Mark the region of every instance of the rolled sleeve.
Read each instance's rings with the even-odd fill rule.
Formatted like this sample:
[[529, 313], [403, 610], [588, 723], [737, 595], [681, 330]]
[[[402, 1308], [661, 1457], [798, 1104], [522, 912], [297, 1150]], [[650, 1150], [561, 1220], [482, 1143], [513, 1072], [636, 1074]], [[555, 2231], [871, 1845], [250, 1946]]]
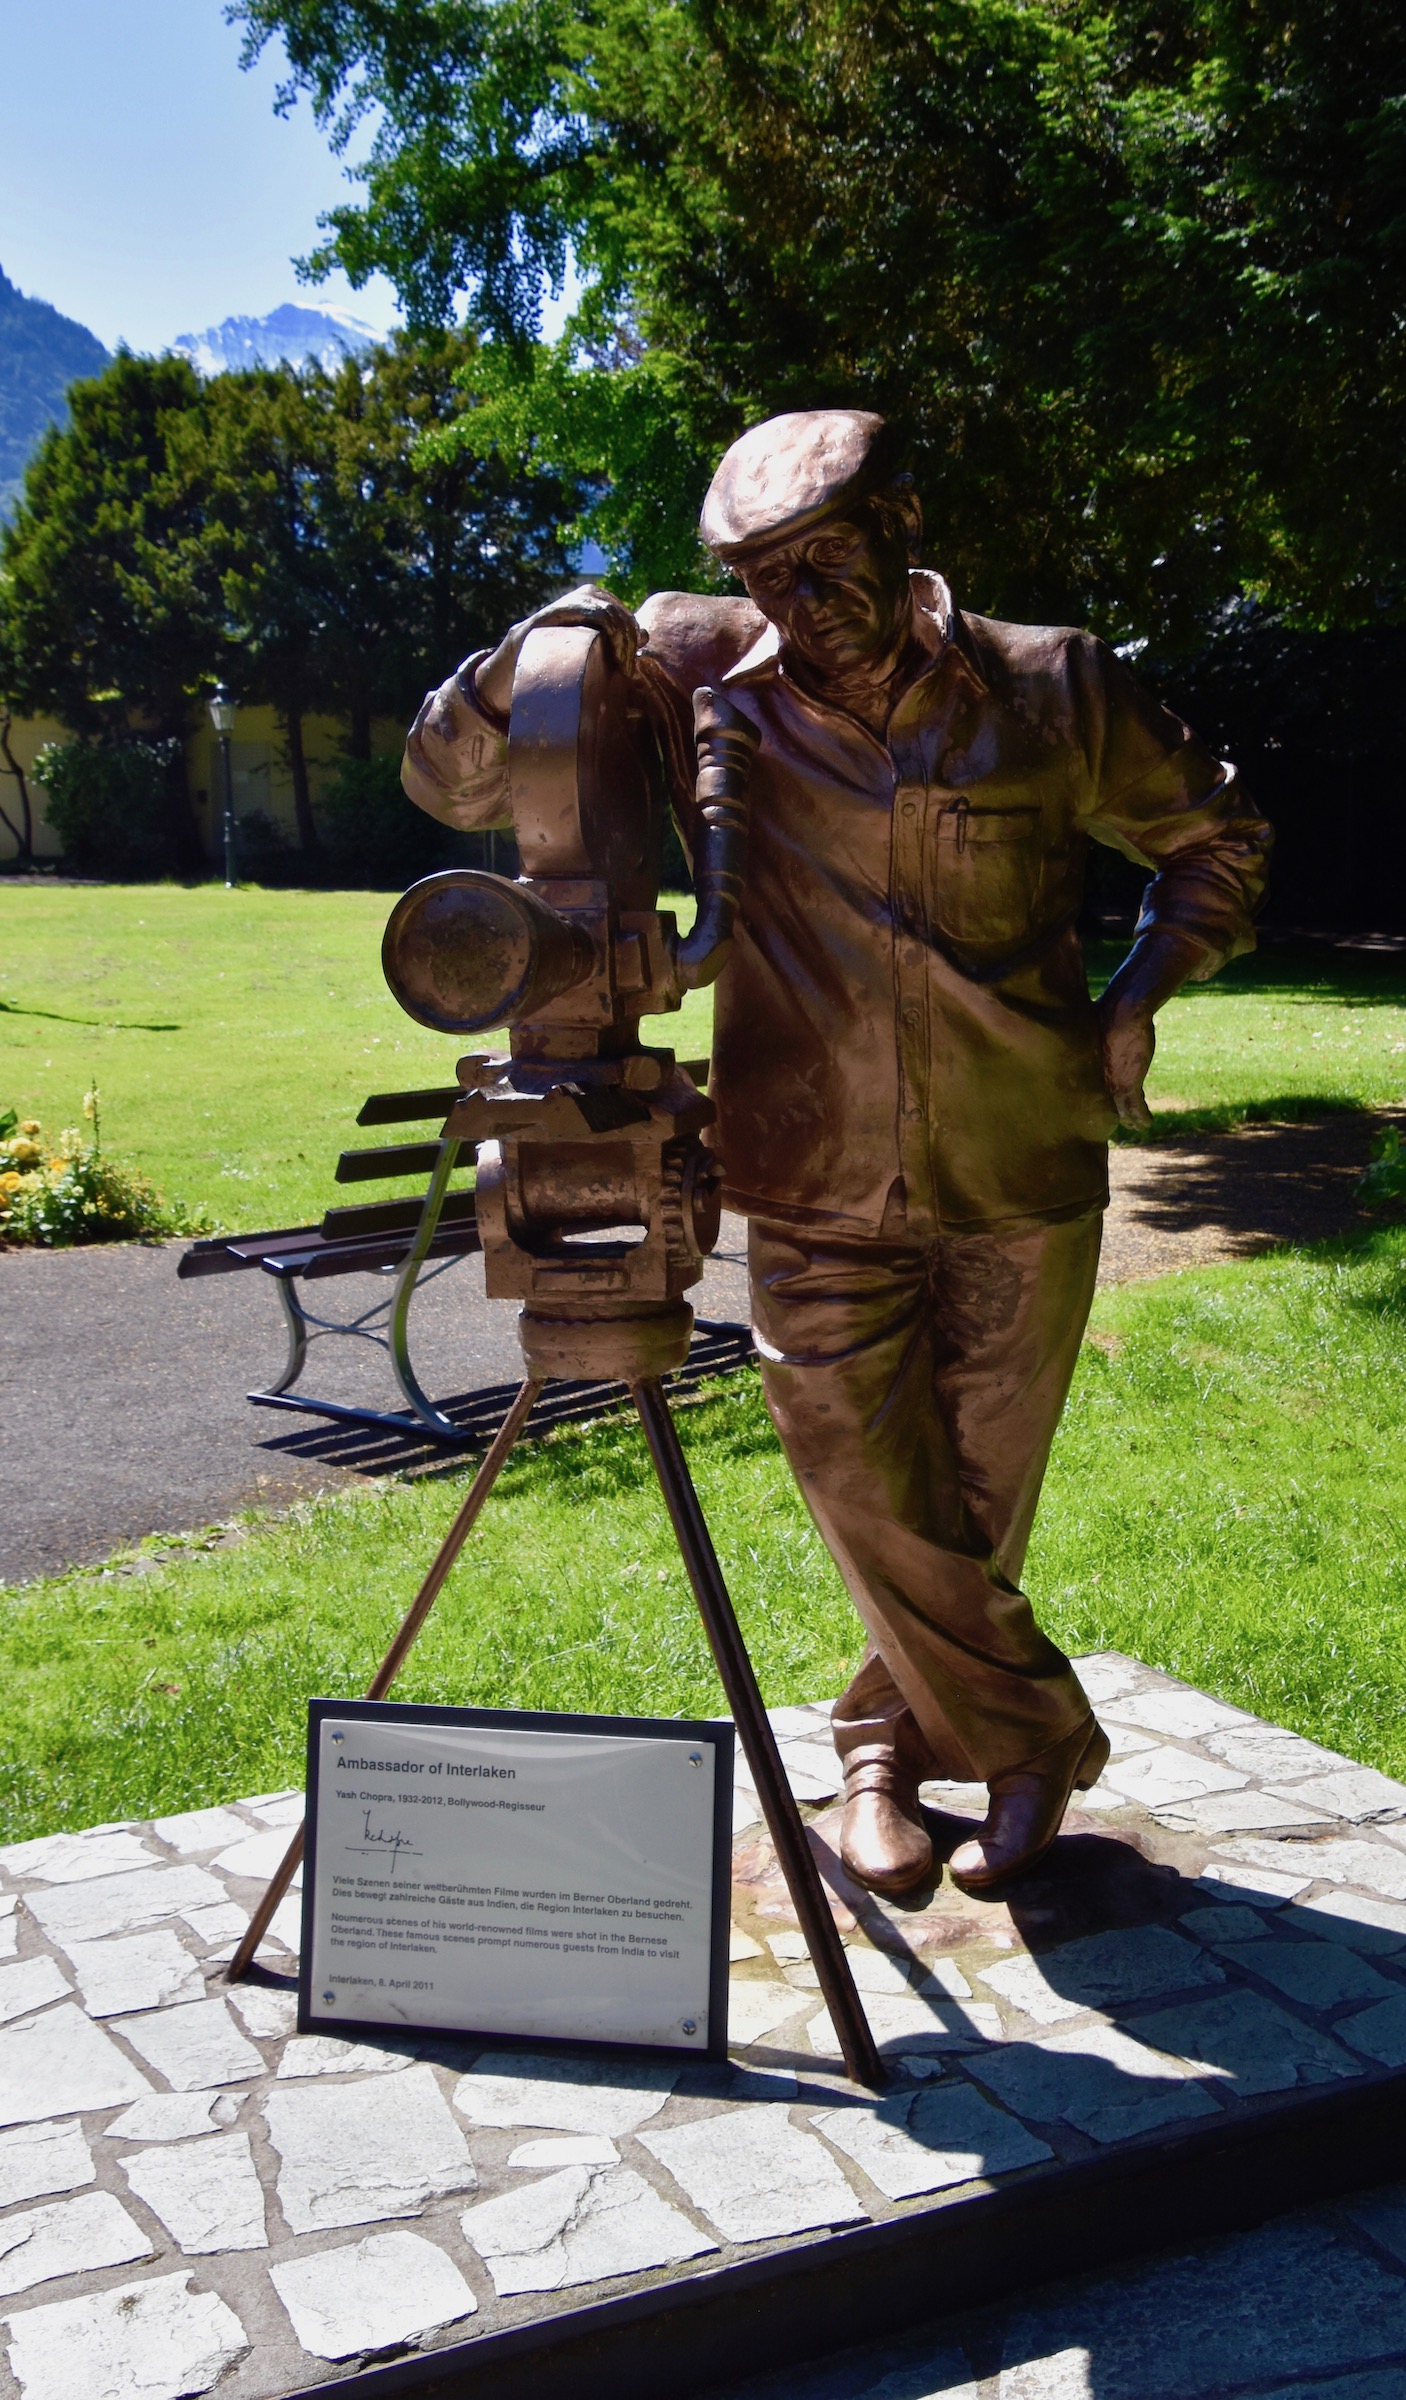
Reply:
[[1254, 918], [1263, 897], [1274, 832], [1250, 800], [1233, 765], [1216, 757], [1174, 714], [1155, 700], [1105, 644], [1084, 637], [1082, 667], [1090, 803], [1085, 820], [1088, 833], [1156, 872], [1144, 893], [1137, 933], [1172, 930], [1204, 953], [1190, 980], [1205, 980], [1228, 960], [1255, 948]]
[[486, 650], [472, 655], [440, 689], [428, 695], [408, 736], [401, 772], [402, 785], [411, 801], [436, 819], [466, 832], [510, 826], [507, 725], [478, 696], [474, 673], [488, 655]]

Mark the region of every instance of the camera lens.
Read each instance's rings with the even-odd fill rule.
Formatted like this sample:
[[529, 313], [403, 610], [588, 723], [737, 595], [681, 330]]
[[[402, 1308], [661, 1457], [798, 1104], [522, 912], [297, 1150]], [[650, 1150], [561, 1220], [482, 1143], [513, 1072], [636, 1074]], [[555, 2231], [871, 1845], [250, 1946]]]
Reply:
[[559, 916], [526, 887], [478, 870], [457, 869], [430, 876], [410, 888], [392, 912], [383, 941], [382, 959], [386, 980], [401, 1006], [418, 1022], [443, 1032], [474, 1033], [530, 1018], [558, 996], [589, 979], [596, 967], [595, 949], [586, 931]]

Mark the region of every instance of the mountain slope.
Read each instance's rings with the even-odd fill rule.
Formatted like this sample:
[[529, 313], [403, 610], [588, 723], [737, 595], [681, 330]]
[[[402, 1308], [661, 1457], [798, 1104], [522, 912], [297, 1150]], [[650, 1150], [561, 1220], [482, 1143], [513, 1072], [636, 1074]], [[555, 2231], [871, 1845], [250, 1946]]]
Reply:
[[19, 491], [25, 466], [48, 423], [64, 419], [66, 387], [73, 379], [97, 375], [108, 362], [108, 352], [91, 332], [44, 301], [24, 296], [0, 269], [0, 519], [7, 515]]
[[286, 303], [263, 317], [232, 316], [198, 334], [184, 332], [170, 345], [176, 353], [187, 357], [202, 376], [286, 360], [299, 364], [312, 355], [330, 370], [336, 370], [345, 356], [361, 352], [379, 338], [372, 327], [343, 309]]

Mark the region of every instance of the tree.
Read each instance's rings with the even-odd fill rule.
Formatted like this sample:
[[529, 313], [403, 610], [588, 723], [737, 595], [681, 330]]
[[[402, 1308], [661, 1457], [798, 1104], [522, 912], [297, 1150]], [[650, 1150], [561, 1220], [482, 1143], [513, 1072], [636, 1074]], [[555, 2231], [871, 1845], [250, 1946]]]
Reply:
[[366, 376], [366, 433], [392, 465], [385, 479], [399, 572], [400, 642], [386, 645], [383, 703], [398, 715], [419, 706], [427, 681], [439, 681], [447, 663], [498, 639], [504, 625], [531, 612], [570, 577], [574, 531], [583, 503], [576, 475], [545, 471], [531, 456], [508, 464], [502, 455], [436, 441], [483, 392], [491, 348], [463, 331], [398, 337], [371, 355]]
[[584, 0], [578, 9], [526, 0], [236, 0], [252, 51], [277, 30], [301, 89], [343, 144], [374, 111], [363, 203], [334, 212], [318, 260], [390, 273], [417, 322], [445, 322], [460, 294], [517, 365], [522, 411], [546, 402], [553, 431], [536, 455], [569, 466], [582, 458], [561, 405], [564, 375], [590, 373], [573, 351], [558, 366], [528, 353], [537, 295], [568, 235], [593, 280], [581, 327], [597, 343], [621, 329], [653, 365], [633, 395], [702, 452], [763, 410], [831, 401], [877, 405], [907, 424], [936, 550], [970, 602], [1012, 614], [1092, 617], [1111, 633], [1190, 651], [1228, 597], [1251, 592], [1305, 624], [1400, 622], [1406, 605], [1406, 18], [1386, 0], [1158, 0], [750, 0]]
[[16, 755], [11, 740], [15, 711], [9, 696], [14, 675], [13, 664], [7, 658], [7, 627], [3, 603], [3, 579], [0, 579], [0, 763], [0, 771], [15, 784], [11, 804], [15, 813], [0, 803], [0, 820], [15, 845], [16, 863], [28, 866], [34, 859], [34, 813], [27, 774]]
[[434, 454], [424, 440], [459, 414], [478, 343], [464, 334], [394, 342], [329, 374], [315, 362], [198, 379], [184, 360], [119, 357], [101, 378], [72, 388], [70, 425], [47, 434], [30, 469], [0, 567], [0, 700], [26, 713], [52, 713], [77, 736], [112, 749], [137, 736], [171, 761], [166, 851], [178, 870], [199, 870], [201, 855], [185, 785], [184, 746], [195, 712], [215, 680], [274, 708], [284, 738], [302, 851], [319, 847], [303, 733], [313, 711], [341, 718], [352, 758], [369, 759], [375, 716], [407, 717], [452, 663], [559, 587], [569, 571], [560, 531], [581, 505], [573, 490], [541, 472], [514, 473], [498, 458]]
[[0, 822], [15, 843], [16, 863], [24, 865], [32, 864], [34, 857], [34, 818], [27, 774], [14, 752], [12, 745], [13, 711], [0, 700], [0, 758], [3, 762], [3, 771], [15, 784], [13, 801], [17, 814], [13, 817], [7, 807], [0, 803]]
[[242, 689], [275, 705], [285, 731], [304, 847], [314, 842], [301, 721], [315, 707], [344, 720], [351, 757], [370, 758], [374, 717], [413, 714], [427, 682], [502, 625], [540, 603], [568, 572], [560, 531], [575, 503], [558, 479], [511, 474], [500, 460], [435, 454], [425, 439], [457, 417], [465, 398], [457, 378], [471, 370], [478, 344], [465, 334], [417, 342], [401, 337], [328, 373], [315, 362], [217, 378], [207, 387], [207, 424], [189, 429], [205, 447], [221, 587], [240, 653]]
[[281, 367], [217, 376], [206, 389], [205, 408], [189, 417], [182, 433], [208, 481], [211, 548], [237, 661], [233, 671], [241, 696], [271, 703], [284, 738], [300, 846], [310, 856], [319, 848], [304, 741], [304, 719], [319, 701], [319, 644], [326, 612], [326, 562], [317, 524], [316, 488], [326, 464], [317, 412], [309, 403], [309, 376]]
[[200, 383], [184, 359], [141, 359], [122, 351], [103, 375], [69, 388], [70, 423], [48, 431], [26, 473], [24, 493], [0, 548], [6, 694], [17, 710], [54, 715], [76, 734], [114, 742], [134, 731], [167, 744], [167, 832], [172, 860], [181, 871], [200, 871], [203, 861], [185, 773], [185, 742], [200, 689], [218, 673], [224, 652], [223, 603], [208, 542], [207, 487], [199, 451], [178, 439], [178, 427], [203, 409]]

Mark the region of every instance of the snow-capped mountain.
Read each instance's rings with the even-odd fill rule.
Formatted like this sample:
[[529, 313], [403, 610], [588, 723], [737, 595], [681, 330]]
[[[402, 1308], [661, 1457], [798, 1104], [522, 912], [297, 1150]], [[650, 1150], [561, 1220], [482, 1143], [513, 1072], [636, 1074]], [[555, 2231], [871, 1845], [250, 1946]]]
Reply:
[[263, 317], [231, 316], [199, 333], [183, 333], [170, 345], [173, 351], [188, 358], [202, 376], [285, 361], [300, 364], [311, 356], [333, 371], [345, 356], [362, 352], [379, 338], [373, 326], [336, 306], [312, 307], [287, 302]]

